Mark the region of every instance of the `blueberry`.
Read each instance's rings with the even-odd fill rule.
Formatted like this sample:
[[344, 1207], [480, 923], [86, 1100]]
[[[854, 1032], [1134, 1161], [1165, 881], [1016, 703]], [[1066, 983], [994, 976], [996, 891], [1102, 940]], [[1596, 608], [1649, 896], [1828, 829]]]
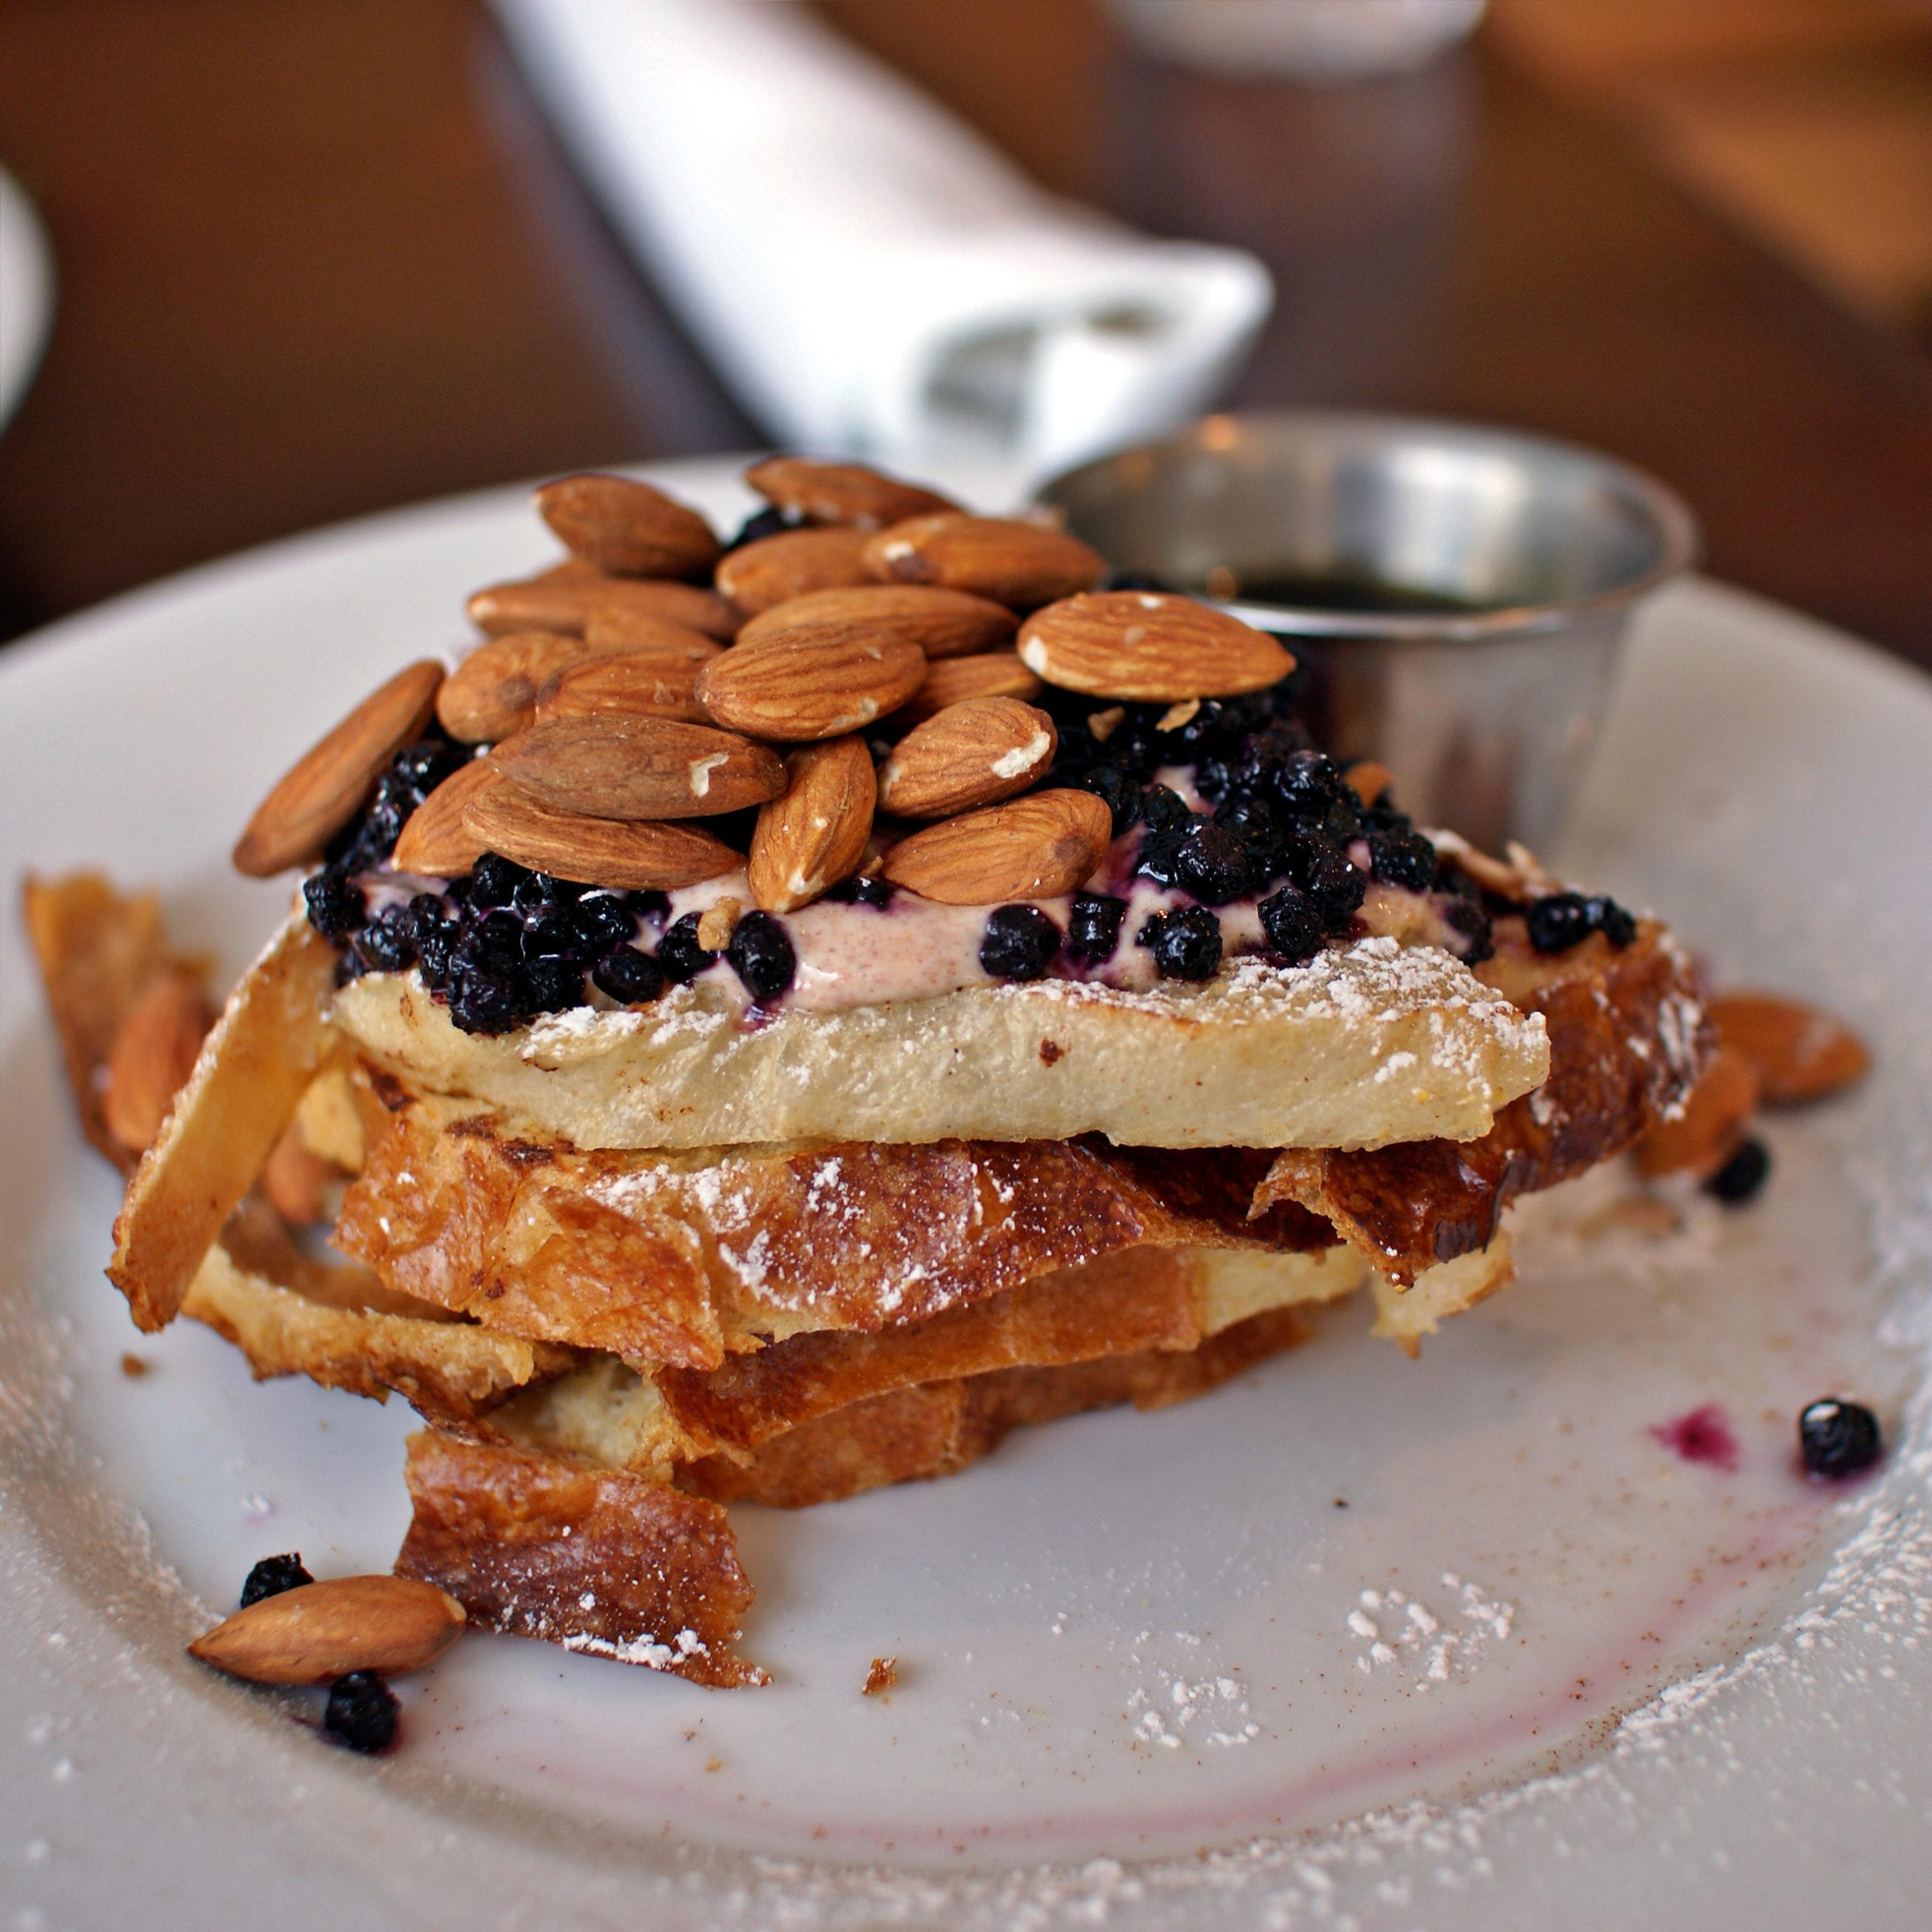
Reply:
[[663, 934], [656, 957], [665, 979], [677, 985], [688, 982], [714, 964], [719, 955], [700, 946], [697, 938], [700, 914], [689, 912], [674, 922]]
[[1748, 1138], [1703, 1184], [1706, 1191], [1726, 1205], [1740, 1205], [1749, 1202], [1759, 1192], [1770, 1174], [1772, 1163], [1768, 1151], [1760, 1141]]
[[1368, 839], [1373, 875], [1378, 880], [1418, 893], [1432, 890], [1437, 874], [1437, 857], [1434, 846], [1425, 836], [1411, 832], [1372, 833]]
[[1552, 954], [1568, 951], [1588, 938], [1593, 926], [1588, 902], [1581, 895], [1569, 891], [1545, 896], [1531, 902], [1526, 916], [1528, 936], [1533, 948], [1540, 953]]
[[610, 951], [592, 970], [592, 981], [612, 999], [623, 1005], [645, 1004], [657, 999], [663, 991], [664, 976], [657, 961], [629, 945], [619, 945]]
[[1036, 905], [1022, 903], [999, 906], [987, 916], [977, 956], [982, 968], [992, 977], [1005, 981], [1031, 981], [1044, 976], [1059, 948], [1063, 934], [1051, 918]]
[[520, 988], [510, 980], [479, 970], [459, 970], [453, 977], [447, 1000], [452, 1021], [461, 1031], [478, 1034], [500, 1034], [515, 1029], [524, 1016]]
[[320, 934], [331, 939], [343, 939], [363, 924], [366, 916], [366, 904], [362, 888], [338, 868], [328, 866], [310, 876], [304, 884], [303, 891], [309, 922]]
[[254, 1565], [245, 1580], [240, 1595], [240, 1608], [246, 1609], [256, 1602], [313, 1582], [314, 1579], [303, 1565], [298, 1552], [289, 1552], [264, 1558]]
[[1090, 965], [1098, 965], [1110, 958], [1115, 951], [1128, 904], [1126, 900], [1111, 896], [1077, 892], [1072, 900], [1067, 941], [1067, 951], [1074, 959]]
[[657, 919], [668, 916], [670, 908], [670, 900], [665, 892], [656, 889], [632, 890], [620, 896], [639, 919]]
[[507, 907], [513, 903], [518, 887], [529, 874], [524, 868], [494, 854], [486, 854], [478, 860], [472, 873], [467, 902], [478, 908]]
[[512, 895], [512, 903], [514, 909], [528, 916], [554, 914], [579, 896], [583, 889], [543, 872], [533, 872], [519, 881]]
[[1172, 586], [1158, 577], [1149, 572], [1122, 569], [1112, 572], [1106, 581], [1105, 588], [1110, 591], [1138, 591], [1168, 594], [1172, 592]]
[[1832, 1396], [1811, 1402], [1800, 1414], [1798, 1426], [1802, 1457], [1808, 1472], [1821, 1477], [1841, 1478], [1869, 1468], [1880, 1456], [1882, 1446], [1879, 1423], [1869, 1408]]
[[585, 973], [580, 962], [553, 957], [542, 957], [526, 962], [521, 976], [531, 1011], [548, 1012], [566, 1011], [584, 1004]]
[[1191, 981], [1204, 981], [1212, 977], [1219, 967], [1223, 950], [1219, 917], [1204, 907], [1194, 906], [1154, 916], [1142, 928], [1136, 942], [1151, 949], [1162, 977]]
[[796, 970], [796, 956], [790, 938], [782, 920], [768, 911], [756, 910], [746, 913], [736, 922], [726, 949], [728, 960], [756, 1002], [766, 1005], [781, 998], [791, 987]]
[[368, 1755], [388, 1750], [396, 1737], [399, 1703], [378, 1672], [362, 1670], [338, 1678], [332, 1685], [322, 1721], [323, 1730], [351, 1750]]
[[1129, 773], [1112, 764], [1102, 764], [1088, 770], [1075, 781], [1078, 788], [1100, 797], [1107, 805], [1112, 815], [1113, 835], [1117, 838], [1130, 829], [1139, 819], [1142, 807], [1142, 787]]
[[890, 904], [896, 890], [886, 880], [862, 876], [855, 876], [836, 882], [823, 896], [830, 902], [861, 905], [881, 910]]
[[726, 548], [731, 550], [796, 527], [796, 520], [777, 505], [770, 505], [752, 514], [742, 525]]
[[576, 956], [578, 949], [575, 927], [563, 910], [552, 907], [529, 918], [524, 927], [521, 942], [521, 951], [526, 961]]
[[1369, 881], [1366, 874], [1331, 844], [1316, 845], [1299, 881], [1323, 919], [1326, 929], [1331, 933], [1345, 930], [1365, 898]]
[[1321, 950], [1325, 934], [1324, 920], [1316, 904], [1308, 895], [1290, 884], [1260, 902], [1257, 908], [1270, 948], [1290, 964], [1303, 963]]
[[1183, 798], [1165, 785], [1154, 784], [1148, 786], [1140, 796], [1138, 814], [1150, 833], [1181, 832], [1187, 830], [1194, 817]]
[[1635, 940], [1637, 934], [1637, 922], [1630, 913], [1607, 896], [1595, 896], [1586, 902], [1588, 915], [1593, 927], [1603, 933], [1609, 944], [1617, 950], [1625, 949]]
[[416, 962], [418, 951], [406, 908], [368, 924], [356, 936], [352, 944], [371, 970], [401, 973]]
[[586, 956], [596, 956], [635, 936], [638, 916], [618, 893], [602, 892], [585, 896], [569, 909], [567, 916], [574, 945]]
[[1300, 750], [1288, 754], [1272, 767], [1270, 776], [1276, 800], [1298, 821], [1309, 826], [1320, 826], [1340, 800], [1346, 786], [1337, 767], [1324, 754]]
[[475, 970], [493, 976], [514, 978], [524, 964], [523, 926], [512, 915], [497, 910], [471, 916], [466, 922], [453, 956], [453, 966], [458, 970]]
[[391, 771], [415, 792], [419, 802], [468, 760], [466, 749], [444, 740], [420, 740], [401, 748], [392, 760]]
[[1453, 897], [1444, 912], [1444, 922], [1465, 942], [1457, 951], [1466, 964], [1476, 964], [1494, 956], [1492, 922], [1480, 902], [1472, 898]]
[[1172, 882], [1204, 905], [1219, 906], [1241, 896], [1249, 889], [1250, 858], [1248, 843], [1240, 832], [1205, 818], [1196, 820], [1179, 842], [1174, 859]]

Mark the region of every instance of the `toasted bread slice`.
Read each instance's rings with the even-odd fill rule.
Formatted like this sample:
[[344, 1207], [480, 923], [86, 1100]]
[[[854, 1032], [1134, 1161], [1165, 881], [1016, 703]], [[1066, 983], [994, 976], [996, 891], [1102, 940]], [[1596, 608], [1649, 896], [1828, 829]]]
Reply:
[[545, 1135], [586, 1148], [688, 1148], [820, 1138], [903, 1143], [942, 1139], [1057, 1140], [1096, 1132], [1123, 1144], [1152, 1147], [1370, 1148], [1420, 1138], [1473, 1139], [1487, 1131], [1498, 1109], [1541, 1083], [1549, 1064], [1544, 1024], [1487, 989], [1448, 952], [1371, 938], [1288, 969], [1243, 957], [1198, 988], [1172, 982], [1144, 994], [1060, 980], [964, 989], [923, 999], [826, 1012], [784, 1010], [751, 1025], [698, 988], [682, 987], [646, 1009], [562, 1012], [500, 1038], [461, 1033], [412, 974], [366, 976], [336, 994], [334, 1018], [380, 1063], [424, 1089], [476, 1096]]

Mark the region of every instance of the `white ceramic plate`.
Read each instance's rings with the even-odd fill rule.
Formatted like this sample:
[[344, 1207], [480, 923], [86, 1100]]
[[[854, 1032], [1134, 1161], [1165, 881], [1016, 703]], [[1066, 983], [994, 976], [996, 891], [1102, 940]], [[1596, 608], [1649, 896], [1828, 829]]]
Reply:
[[[404, 1748], [377, 1764], [330, 1750], [296, 1721], [315, 1708], [215, 1681], [180, 1654], [259, 1555], [293, 1547], [320, 1574], [388, 1566], [404, 1528], [403, 1412], [290, 1382], [256, 1386], [227, 1346], [190, 1324], [141, 1338], [100, 1275], [116, 1188], [74, 1130], [16, 922], [18, 874], [92, 863], [165, 890], [181, 933], [239, 968], [284, 898], [226, 871], [233, 830], [288, 759], [397, 662], [460, 639], [461, 596], [548, 554], [521, 494], [506, 491], [322, 532], [170, 582], [55, 628], [0, 662], [0, 874], [6, 882], [0, 1071], [0, 1887], [14, 1925], [276, 1926], [1009, 1925], [1761, 1927], [1847, 1910], [1868, 1927], [1924, 1922], [1932, 1567], [1919, 1382], [1932, 1222], [1924, 964], [1932, 940], [1932, 686], [1862, 646], [1732, 591], [1686, 583], [1646, 611], [1568, 862], [1578, 877], [1665, 910], [1726, 978], [1790, 988], [1840, 1010], [1874, 1041], [1880, 1071], [1856, 1097], [1768, 1125], [1778, 1171], [1761, 1203], [1736, 1214], [1689, 1196], [1682, 1232], [1660, 1243], [1579, 1231], [1627, 1184], [1613, 1173], [1528, 1205], [1518, 1283], [1406, 1360], [1345, 1304], [1312, 1345], [1178, 1410], [1096, 1415], [1019, 1435], [964, 1475], [802, 1513], [735, 1512], [758, 1598], [744, 1640], [776, 1684], [728, 1694], [510, 1639], [474, 1637], [406, 1687]], [[1792, 1418], [1832, 1390], [1873, 1401], [1898, 1447], [1876, 1480], [1822, 1489], [1795, 1469]], [[1652, 1432], [1709, 1403], [1736, 1436], [1735, 1468], [1683, 1461]], [[727, 464], [656, 472], [726, 523], [747, 506]], [[889, 1699], [858, 1695], [869, 1658], [901, 1660]]]

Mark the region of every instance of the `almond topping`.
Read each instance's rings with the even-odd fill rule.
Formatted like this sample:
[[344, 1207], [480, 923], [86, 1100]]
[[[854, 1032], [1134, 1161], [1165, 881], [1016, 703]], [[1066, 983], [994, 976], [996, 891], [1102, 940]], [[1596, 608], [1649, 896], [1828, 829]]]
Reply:
[[788, 912], [820, 896], [829, 886], [855, 872], [862, 862], [874, 812], [876, 783], [872, 758], [862, 740], [850, 736], [809, 746], [791, 754], [787, 761], [790, 780], [785, 793], [761, 808], [751, 844], [748, 874], [754, 900], [765, 911]]
[[716, 587], [742, 611], [759, 614], [799, 596], [830, 588], [860, 585], [871, 580], [862, 558], [868, 538], [862, 530], [827, 527], [786, 532], [753, 542], [728, 554], [717, 566]]
[[698, 681], [698, 697], [719, 723], [760, 736], [790, 742], [807, 742], [846, 734], [872, 723], [911, 697], [927, 674], [926, 660], [916, 646], [903, 641], [854, 640], [814, 646], [775, 644], [737, 646], [707, 664]]
[[605, 573], [628, 577], [683, 578], [707, 573], [720, 556], [722, 545], [703, 517], [648, 484], [611, 475], [584, 474], [560, 479], [536, 491], [538, 512], [576, 558]]
[[1090, 714], [1086, 718], [1087, 728], [1096, 742], [1106, 743], [1126, 718], [1124, 706], [1116, 705]]
[[916, 724], [952, 705], [970, 698], [1002, 697], [1029, 700], [1042, 690], [1041, 681], [1022, 664], [1016, 653], [1009, 651], [944, 660], [932, 665], [916, 692], [896, 713], [896, 721]]
[[699, 946], [710, 952], [723, 951], [728, 945], [742, 909], [740, 901], [727, 895], [717, 900], [700, 916], [695, 933]]
[[1634, 1150], [1637, 1172], [1647, 1178], [1679, 1171], [1690, 1171], [1703, 1178], [1716, 1171], [1735, 1150], [1759, 1099], [1758, 1081], [1749, 1061], [1733, 1048], [1721, 1045], [1687, 1101], [1682, 1114], [1676, 1120], [1660, 1121], [1648, 1131]]
[[1036, 613], [1022, 627], [1018, 643], [1021, 660], [1050, 684], [1108, 698], [1178, 704], [1186, 700], [1234, 695], [1269, 688], [1292, 671], [1295, 661], [1276, 639], [1232, 617], [1184, 597], [1107, 592], [1072, 597]]
[[453, 1597], [431, 1585], [396, 1576], [370, 1575], [313, 1582], [260, 1600], [227, 1618], [189, 1646], [190, 1654], [225, 1672], [254, 1682], [284, 1684], [322, 1684], [356, 1671], [368, 1670], [392, 1676], [423, 1668], [448, 1648], [464, 1628], [466, 1613]]
[[471, 802], [502, 781], [485, 760], [474, 759], [440, 783], [405, 824], [392, 855], [392, 865], [398, 872], [433, 878], [454, 878], [470, 872], [487, 849], [468, 827], [465, 815]]
[[603, 626], [607, 634], [599, 641], [625, 641], [608, 632], [631, 619], [648, 619], [676, 623], [720, 640], [729, 640], [742, 621], [742, 614], [714, 590], [679, 582], [610, 578], [574, 560], [534, 577], [492, 586], [476, 593], [467, 602], [468, 615], [478, 628], [493, 635], [532, 629], [587, 635], [593, 625]]
[[1394, 782], [1394, 775], [1386, 766], [1372, 760], [1363, 760], [1348, 766], [1342, 776], [1364, 806], [1372, 806], [1388, 791]]
[[109, 1132], [130, 1153], [143, 1153], [157, 1137], [177, 1094], [194, 1070], [204, 1036], [214, 1021], [214, 1012], [196, 980], [185, 973], [169, 972], [159, 976], [128, 1008], [115, 1036], [106, 1064], [101, 1115]]
[[284, 1221], [296, 1227], [317, 1225], [326, 1217], [331, 1190], [346, 1177], [333, 1163], [310, 1149], [302, 1135], [298, 1122], [292, 1121], [272, 1151], [263, 1169], [260, 1183], [272, 1207]]
[[1768, 1104], [1788, 1104], [1816, 1100], [1857, 1082], [1870, 1068], [1869, 1054], [1858, 1037], [1832, 1017], [1795, 1001], [1765, 994], [1736, 992], [1718, 995], [1706, 1002], [1706, 1010], [1723, 1045], [1741, 1054], [1750, 1064], [1760, 1082], [1762, 1100]]
[[845, 642], [854, 638], [897, 639], [916, 644], [929, 660], [992, 650], [1010, 642], [1017, 625], [1016, 615], [1004, 606], [964, 592], [922, 585], [868, 584], [811, 592], [774, 606], [749, 620], [739, 634], [741, 646], [782, 641], [816, 646]]
[[544, 722], [494, 748], [488, 760], [497, 771], [553, 807], [590, 816], [620, 820], [672, 819], [716, 815], [763, 803], [784, 790], [786, 774], [782, 760], [770, 748], [728, 732], [668, 718], [606, 714]]
[[922, 514], [956, 511], [958, 506], [934, 491], [904, 483], [862, 466], [782, 457], [767, 459], [746, 471], [745, 481], [770, 502], [814, 524], [852, 525], [873, 530]]
[[884, 878], [928, 899], [946, 904], [977, 905], [1059, 896], [1075, 890], [1090, 875], [1108, 849], [1112, 818], [1106, 805], [1092, 794], [1052, 789], [940, 822], [915, 832], [890, 850], [881, 868]]
[[940, 818], [1011, 797], [1042, 776], [1052, 763], [1058, 740], [1048, 714], [1011, 698], [968, 699], [946, 708], [910, 732], [895, 748], [878, 773], [879, 805], [890, 813], [914, 818]]
[[440, 662], [425, 658], [410, 664], [370, 695], [286, 772], [257, 808], [232, 854], [236, 868], [249, 876], [266, 877], [320, 856], [331, 838], [355, 816], [394, 752], [418, 736], [430, 718], [445, 672]]
[[1200, 700], [1197, 698], [1190, 698], [1169, 707], [1156, 722], [1156, 728], [1159, 732], [1167, 733], [1179, 730], [1192, 720], [1200, 710]]
[[1029, 608], [1090, 589], [1106, 576], [1106, 562], [1086, 544], [1062, 532], [1025, 521], [954, 514], [923, 516], [894, 525], [873, 538], [865, 554], [871, 574], [881, 580], [935, 584], [970, 592], [1016, 608]]
[[446, 680], [437, 693], [436, 716], [452, 736], [463, 742], [496, 742], [532, 723], [538, 692], [569, 664], [585, 657], [589, 648], [582, 638], [566, 634], [539, 631], [505, 634], [478, 646]]
[[470, 826], [484, 848], [529, 868], [577, 884], [629, 890], [674, 890], [732, 872], [742, 862], [740, 854], [709, 832], [694, 826], [670, 823], [627, 823], [551, 807], [518, 787], [504, 782], [488, 790], [471, 808]]
[[[662, 717], [694, 723], [708, 722], [709, 716], [695, 698], [695, 685], [704, 660], [682, 652], [641, 647], [609, 654], [594, 653], [578, 662], [567, 662], [538, 693], [535, 721], [610, 714], [638, 717]], [[705, 657], [716, 655], [716, 646], [707, 645]]]

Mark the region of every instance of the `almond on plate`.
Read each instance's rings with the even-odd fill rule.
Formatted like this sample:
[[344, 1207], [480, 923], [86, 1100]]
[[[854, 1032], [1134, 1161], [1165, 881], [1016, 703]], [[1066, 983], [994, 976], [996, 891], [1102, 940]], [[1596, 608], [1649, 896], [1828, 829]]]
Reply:
[[1073, 890], [1090, 877], [1108, 848], [1112, 832], [1111, 814], [1100, 799], [1085, 792], [1055, 788], [929, 825], [902, 841], [888, 852], [880, 869], [882, 877], [925, 898], [948, 904], [978, 905], [1058, 896]]
[[755, 614], [807, 593], [829, 588], [865, 584], [870, 580], [862, 559], [867, 538], [862, 531], [827, 526], [785, 532], [749, 543], [728, 554], [716, 567], [716, 588], [742, 611]]
[[880, 581], [928, 584], [962, 590], [1018, 608], [1029, 608], [1093, 588], [1106, 574], [1106, 562], [1086, 544], [1063, 532], [1018, 520], [962, 514], [919, 517], [895, 525], [872, 537], [865, 554], [868, 568]]
[[927, 673], [926, 659], [916, 646], [904, 641], [854, 639], [819, 646], [777, 643], [736, 646], [707, 664], [699, 677], [697, 694], [716, 720], [736, 729], [782, 742], [804, 742], [837, 736], [865, 727], [900, 705], [916, 689]]
[[188, 1646], [190, 1654], [231, 1675], [257, 1682], [284, 1684], [320, 1684], [361, 1670], [395, 1675], [424, 1667], [447, 1649], [464, 1629], [466, 1613], [453, 1597], [431, 1585], [392, 1575], [370, 1575], [312, 1582], [259, 1600], [230, 1617]]
[[615, 476], [592, 473], [566, 477], [544, 485], [534, 494], [538, 512], [574, 557], [607, 574], [640, 578], [687, 578], [709, 573], [721, 554], [722, 545], [704, 517], [650, 484]]
[[914, 818], [943, 818], [1012, 797], [1043, 776], [1052, 764], [1058, 740], [1053, 722], [1045, 712], [1011, 698], [996, 697], [965, 700], [944, 709], [909, 733], [892, 752], [878, 774], [880, 806], [892, 814]]
[[1779, 996], [1749, 992], [1716, 994], [1706, 1002], [1706, 1012], [1723, 1045], [1737, 1052], [1749, 1062], [1759, 1081], [1762, 1101], [1773, 1105], [1796, 1103], [1822, 1097], [1856, 1082], [1870, 1069], [1869, 1054], [1858, 1036], [1829, 1016]]
[[236, 868], [249, 876], [266, 877], [320, 856], [329, 839], [354, 817], [394, 752], [418, 736], [433, 712], [445, 668], [438, 661], [423, 658], [406, 667], [369, 696], [317, 743], [280, 779], [256, 811], [232, 854]]
[[452, 737], [467, 743], [494, 742], [511, 735], [532, 722], [537, 692], [567, 664], [584, 656], [589, 647], [581, 637], [550, 632], [534, 631], [501, 634], [478, 646], [444, 681], [436, 695], [436, 717]]
[[594, 620], [615, 624], [627, 616], [650, 617], [682, 625], [718, 640], [729, 640], [742, 621], [742, 614], [716, 590], [686, 583], [609, 577], [574, 558], [530, 578], [498, 584], [478, 591], [467, 601], [466, 614], [478, 628], [490, 634], [538, 629], [585, 635]]
[[[672, 819], [718, 815], [764, 802], [784, 790], [786, 770], [776, 752], [731, 732], [668, 718], [608, 716], [559, 718], [535, 725], [494, 748], [488, 760], [499, 772], [554, 808], [601, 818], [625, 820]], [[480, 829], [473, 807], [466, 817], [473, 828]]]
[[796, 458], [773, 457], [753, 466], [745, 472], [745, 482], [772, 504], [812, 524], [878, 529], [915, 516], [956, 511], [958, 506], [936, 492], [906, 483], [859, 464], [817, 461]]
[[629, 823], [556, 808], [508, 782], [483, 794], [470, 807], [468, 820], [472, 834], [488, 849], [530, 868], [581, 884], [629, 890], [674, 890], [733, 872], [742, 862], [740, 854], [710, 833], [687, 823]]
[[932, 586], [868, 584], [823, 590], [794, 597], [750, 619], [739, 634], [741, 646], [777, 641], [819, 644], [887, 637], [916, 644], [929, 660], [992, 650], [1010, 641], [1017, 626], [1017, 616], [1004, 606], [970, 593]]
[[862, 739], [850, 735], [806, 746], [787, 759], [789, 780], [784, 794], [761, 807], [751, 844], [748, 872], [753, 897], [760, 909], [776, 913], [788, 912], [820, 896], [829, 886], [856, 872], [863, 860], [875, 808], [876, 782], [871, 755]]
[[1238, 620], [1184, 596], [1126, 590], [1072, 596], [1033, 614], [1021, 629], [1018, 650], [1022, 661], [1050, 685], [1112, 699], [1166, 703], [1238, 694], [1268, 688], [1291, 673], [1296, 662], [1275, 638]]
[[487, 760], [473, 759], [440, 782], [406, 821], [392, 856], [392, 866], [398, 872], [427, 877], [453, 878], [469, 873], [488, 848], [467, 827], [465, 815], [470, 805], [488, 790], [503, 782]]
[[128, 1009], [116, 1034], [106, 1064], [101, 1096], [102, 1118], [108, 1131], [131, 1154], [143, 1153], [158, 1135], [177, 1094], [194, 1070], [203, 1039], [215, 1018], [214, 1011], [196, 979], [184, 972], [169, 971], [159, 975]]
[[952, 705], [970, 698], [1004, 697], [1030, 700], [1042, 690], [1041, 681], [1022, 664], [1016, 652], [1005, 651], [946, 659], [932, 665], [919, 688], [895, 715], [896, 722], [916, 723]]
[[640, 649], [612, 654], [595, 654], [583, 662], [563, 665], [538, 694], [534, 718], [539, 724], [555, 718], [609, 714], [664, 717], [695, 723], [709, 722], [709, 715], [695, 698], [695, 686], [703, 661], [682, 652]]

